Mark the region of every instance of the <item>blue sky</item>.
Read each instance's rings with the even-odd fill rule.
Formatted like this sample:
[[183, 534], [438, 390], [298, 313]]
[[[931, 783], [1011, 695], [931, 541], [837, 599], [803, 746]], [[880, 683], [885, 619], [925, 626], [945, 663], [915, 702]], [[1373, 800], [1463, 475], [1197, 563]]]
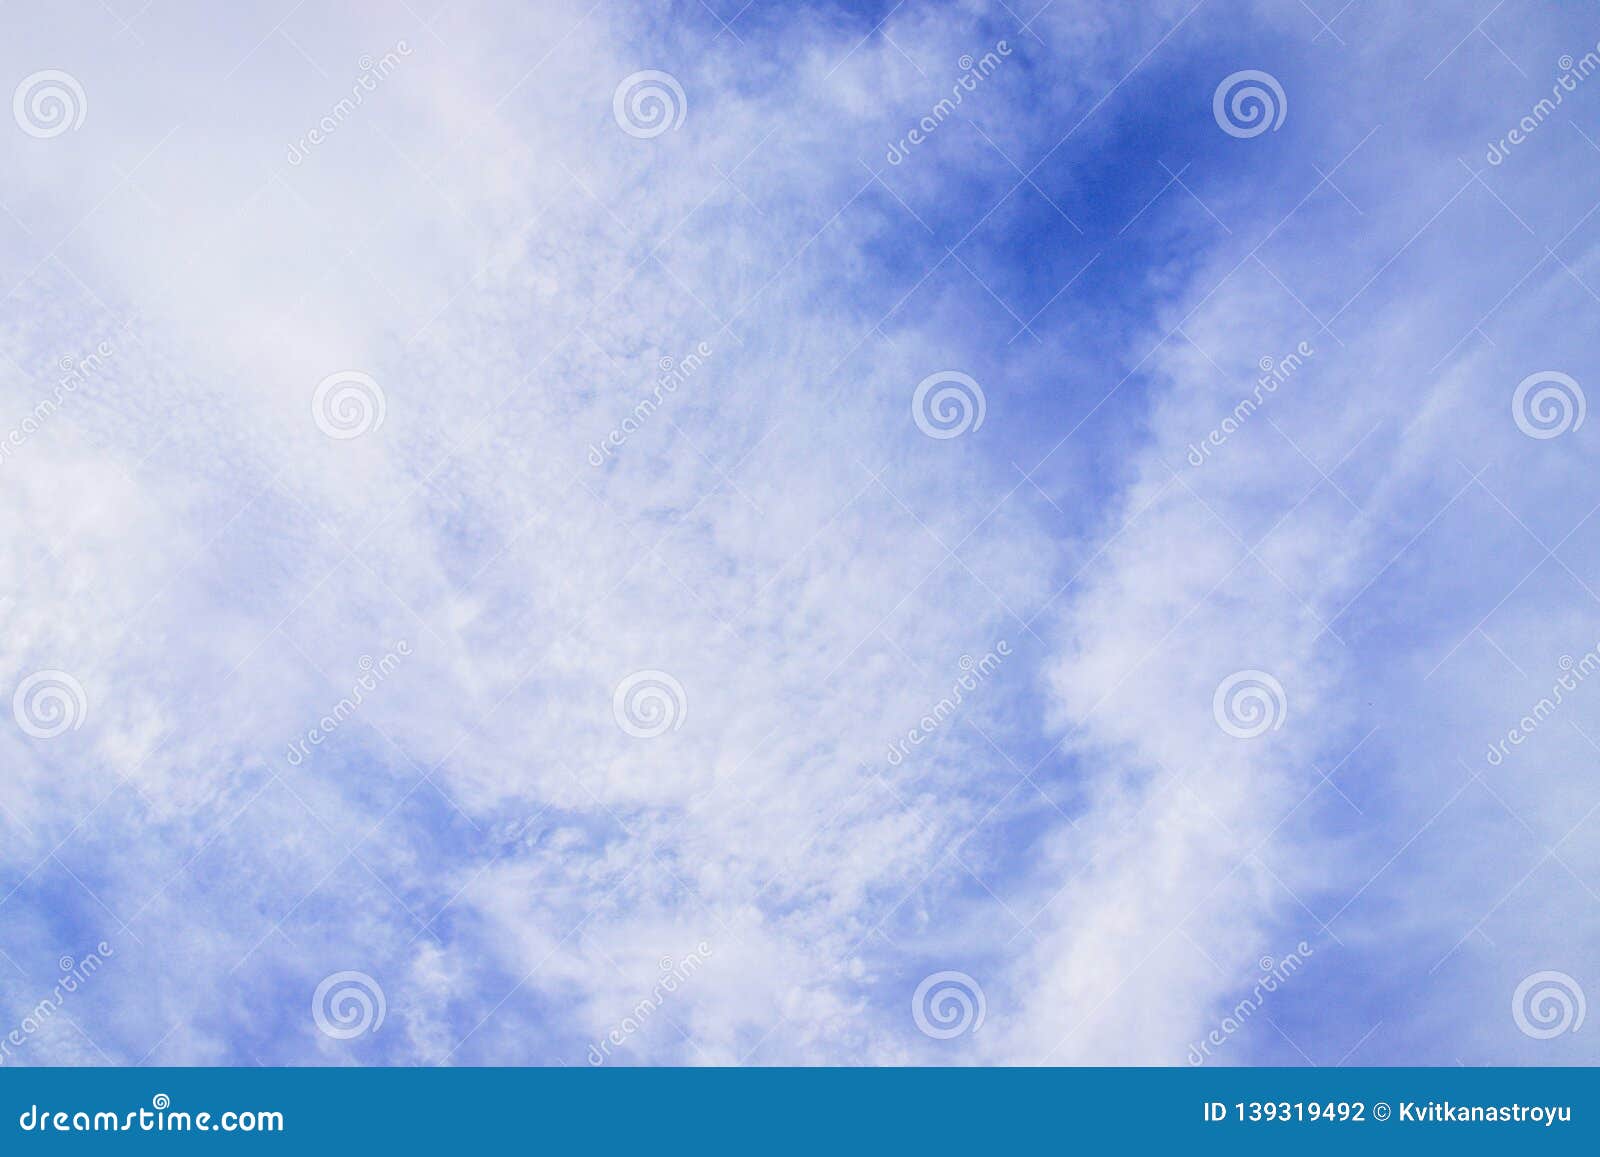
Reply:
[[[1592, 1060], [1600, 740], [1600, 498], [1587, 483], [1600, 230], [1599, 24], [1575, 5], [1236, 3], [633, 4], [237, 6], [219, 16], [117, 0], [12, 13], [0, 60], [15, 101], [0, 141], [1, 662], [14, 725], [0, 730], [0, 993], [4, 1064], [1582, 1064]], [[1269, 76], [1276, 128], [1219, 118], [1213, 96], [1239, 72]], [[935, 375], [956, 388], [953, 437], [913, 400]]]

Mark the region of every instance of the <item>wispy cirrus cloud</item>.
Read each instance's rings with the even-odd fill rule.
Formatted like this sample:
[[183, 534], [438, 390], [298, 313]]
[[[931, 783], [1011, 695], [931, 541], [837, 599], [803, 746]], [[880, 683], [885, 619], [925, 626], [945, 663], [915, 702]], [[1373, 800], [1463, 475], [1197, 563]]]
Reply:
[[[1490, 172], [1459, 160], [1522, 99], [1515, 78], [1583, 29], [1430, 15], [1158, 5], [1124, 13], [1056, 3], [1025, 20], [1006, 8], [650, 14], [573, 6], [335, 18], [245, 10], [203, 32], [74, 12], [37, 13], [0, 58], [18, 78], [60, 61], [84, 91], [83, 124], [59, 135], [7, 134], [4, 393], [20, 418], [60, 359], [115, 333], [116, 357], [6, 461], [9, 685], [60, 670], [84, 688], [81, 727], [1, 738], [19, 770], [4, 787], [7, 1000], [25, 1003], [64, 950], [105, 940], [116, 952], [72, 1023], [32, 1040], [43, 1058], [210, 1063], [579, 1063], [600, 1040], [624, 1063], [1177, 1062], [1274, 960], [1304, 940], [1306, 965], [1217, 1056], [1232, 1060], [1572, 1059], [1567, 1036], [1536, 1041], [1505, 1010], [1525, 975], [1581, 969], [1589, 888], [1583, 712], [1537, 735], [1540, 776], [1486, 775], [1461, 735], [1593, 643], [1580, 428], [1530, 439], [1510, 413], [1516, 383], [1547, 369], [1584, 383], [1592, 208], [1564, 192], [1591, 157], [1580, 110]], [[1252, 69], [1277, 82], [1282, 123], [1242, 136], [1215, 120], [1218, 83]], [[882, 150], [1002, 38], [1005, 60], [896, 165]], [[1284, 352], [1312, 350], [1199, 470], [1184, 459]], [[960, 387], [957, 414], [916, 410], [925, 383]], [[693, 953], [704, 967], [656, 1000], [663, 964]], [[1004, 642], [1006, 659], [969, 696], [951, 690]], [[334, 128], [291, 163], [285, 151], [334, 109]], [[1460, 71], [1482, 65], [1510, 75], [1470, 91]], [[1422, 42], [1445, 58], [1425, 77], [1407, 55]], [[355, 700], [400, 639], [409, 653]], [[661, 374], [708, 349], [668, 392]]]

